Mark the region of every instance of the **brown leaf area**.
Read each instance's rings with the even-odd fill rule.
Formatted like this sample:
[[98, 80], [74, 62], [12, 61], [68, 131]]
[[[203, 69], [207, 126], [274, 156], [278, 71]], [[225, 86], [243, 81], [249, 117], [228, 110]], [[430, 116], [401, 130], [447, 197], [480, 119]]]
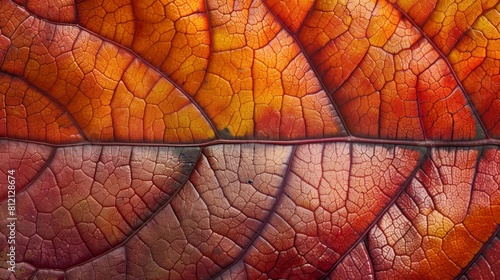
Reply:
[[[162, 0], [77, 0], [0, 0], [0, 279], [495, 279], [500, 277], [500, 7], [499, 1], [448, 0], [372, 1], [254, 0], [212, 1]], [[10, 212], [13, 197], [7, 185], [15, 185], [15, 213]], [[9, 262], [9, 252], [15, 251], [15, 269]], [[8, 227], [15, 217], [15, 233]]]

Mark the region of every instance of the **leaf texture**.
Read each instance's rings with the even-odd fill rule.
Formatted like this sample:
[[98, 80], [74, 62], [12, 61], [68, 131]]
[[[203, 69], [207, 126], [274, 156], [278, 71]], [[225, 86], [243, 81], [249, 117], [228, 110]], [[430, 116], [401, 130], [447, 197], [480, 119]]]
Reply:
[[212, 1], [165, 0], [125, 1], [81, 0], [76, 1], [0, 0], [0, 185], [7, 185], [9, 172], [16, 171], [16, 272], [9, 271], [10, 236], [7, 187], [0, 190], [0, 279], [495, 279], [500, 277], [500, 113], [500, 3], [496, 1], [443, 0], [393, 1], [254, 0]]

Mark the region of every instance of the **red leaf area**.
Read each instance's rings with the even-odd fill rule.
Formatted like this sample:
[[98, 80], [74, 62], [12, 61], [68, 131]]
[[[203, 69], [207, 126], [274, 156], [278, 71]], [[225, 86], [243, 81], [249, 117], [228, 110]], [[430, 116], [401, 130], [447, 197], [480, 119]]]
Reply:
[[[500, 2], [492, 1], [411, 0], [407, 1], [322, 1], [236, 0], [232, 1], [142, 0], [80, 0], [74, 1], [0, 0], [0, 279], [462, 279], [495, 279], [500, 277]], [[15, 189], [15, 212], [11, 208]], [[15, 253], [15, 266], [8, 262]]]

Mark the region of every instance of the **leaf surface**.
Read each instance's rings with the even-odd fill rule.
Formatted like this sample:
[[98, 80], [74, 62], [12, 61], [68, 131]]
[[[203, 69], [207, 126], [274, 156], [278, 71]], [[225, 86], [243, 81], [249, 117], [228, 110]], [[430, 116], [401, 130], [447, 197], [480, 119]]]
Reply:
[[16, 272], [8, 271], [9, 236], [7, 187], [0, 192], [1, 279], [453, 279], [495, 279], [500, 273], [500, 148], [500, 95], [500, 4], [496, 1], [297, 1], [258, 0], [212, 1], [119, 1], [85, 0], [74, 1], [0, 0], [0, 155], [0, 185], [8, 182], [9, 171], [16, 170]]

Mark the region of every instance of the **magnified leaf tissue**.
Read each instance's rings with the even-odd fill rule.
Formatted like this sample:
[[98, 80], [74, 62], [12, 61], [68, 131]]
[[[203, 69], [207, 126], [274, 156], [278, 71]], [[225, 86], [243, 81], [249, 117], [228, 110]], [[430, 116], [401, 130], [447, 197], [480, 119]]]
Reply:
[[0, 0], [0, 279], [416, 279], [500, 279], [500, 2], [496, 0], [228, 0]]

